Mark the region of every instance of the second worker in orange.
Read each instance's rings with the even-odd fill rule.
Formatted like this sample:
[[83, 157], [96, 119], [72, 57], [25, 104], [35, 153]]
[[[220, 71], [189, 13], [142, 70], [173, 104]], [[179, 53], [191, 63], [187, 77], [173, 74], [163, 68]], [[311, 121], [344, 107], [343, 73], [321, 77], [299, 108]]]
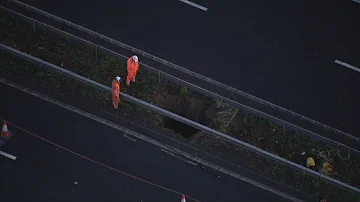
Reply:
[[114, 109], [118, 109], [118, 108], [120, 101], [120, 85], [121, 79], [118, 75], [112, 82], [112, 102]]

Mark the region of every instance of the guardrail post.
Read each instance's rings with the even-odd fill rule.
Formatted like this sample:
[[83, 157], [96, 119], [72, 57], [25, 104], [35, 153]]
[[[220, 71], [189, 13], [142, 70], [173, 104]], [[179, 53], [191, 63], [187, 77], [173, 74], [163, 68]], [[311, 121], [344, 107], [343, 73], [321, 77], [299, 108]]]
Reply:
[[160, 71], [158, 71], [158, 75], [159, 85], [161, 84], [160, 73], [161, 75]]
[[98, 59], [98, 48], [99, 47], [95, 46], [95, 55], [97, 61]]
[[33, 21], [33, 31], [36, 32], [36, 23], [37, 22]]
[[283, 124], [283, 129], [284, 133], [283, 133], [285, 136], [285, 121]]

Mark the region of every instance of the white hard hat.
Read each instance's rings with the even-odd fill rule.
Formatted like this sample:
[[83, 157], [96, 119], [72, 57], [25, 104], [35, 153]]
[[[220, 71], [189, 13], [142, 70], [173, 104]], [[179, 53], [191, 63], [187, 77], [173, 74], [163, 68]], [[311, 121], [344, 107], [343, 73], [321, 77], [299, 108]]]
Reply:
[[138, 60], [138, 57], [135, 55], [133, 56], [132, 57], [135, 62], [139, 61]]
[[117, 76], [116, 75], [116, 79], [115, 77], [116, 81], [120, 82], [121, 81], [121, 77]]

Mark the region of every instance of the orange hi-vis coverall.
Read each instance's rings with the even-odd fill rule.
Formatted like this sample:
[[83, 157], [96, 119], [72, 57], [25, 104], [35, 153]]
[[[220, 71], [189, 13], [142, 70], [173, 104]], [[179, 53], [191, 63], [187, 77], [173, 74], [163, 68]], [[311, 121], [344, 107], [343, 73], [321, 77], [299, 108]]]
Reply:
[[133, 82], [135, 82], [136, 73], [137, 73], [139, 66], [138, 62], [139, 61], [135, 62], [132, 57], [130, 57], [127, 61], [127, 72], [128, 72], [126, 80], [126, 85], [129, 86], [130, 84], [130, 79]]
[[112, 100], [114, 108], [117, 109], [120, 102], [120, 82], [118, 82], [114, 79], [112, 83]]

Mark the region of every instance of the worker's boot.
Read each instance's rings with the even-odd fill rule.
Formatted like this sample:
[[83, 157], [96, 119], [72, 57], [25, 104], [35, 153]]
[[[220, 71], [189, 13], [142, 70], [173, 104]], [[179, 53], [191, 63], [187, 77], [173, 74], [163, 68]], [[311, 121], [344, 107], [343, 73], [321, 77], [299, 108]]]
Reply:
[[118, 107], [116, 104], [116, 103], [113, 102], [113, 109], [116, 111]]

